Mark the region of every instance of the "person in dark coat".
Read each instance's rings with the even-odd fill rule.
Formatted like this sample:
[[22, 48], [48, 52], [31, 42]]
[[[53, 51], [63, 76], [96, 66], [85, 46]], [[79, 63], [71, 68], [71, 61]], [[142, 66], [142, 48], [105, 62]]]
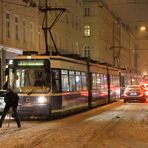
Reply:
[[11, 89], [10, 88], [8, 89], [7, 90], [6, 94], [4, 98], [5, 104], [4, 110], [1, 117], [0, 122], [0, 127], [1, 129], [2, 125], [4, 119], [6, 115], [10, 109], [11, 107], [15, 118], [15, 120], [19, 129], [21, 126], [20, 121], [17, 113], [17, 109], [19, 98], [17, 94], [18, 93], [16, 93]]

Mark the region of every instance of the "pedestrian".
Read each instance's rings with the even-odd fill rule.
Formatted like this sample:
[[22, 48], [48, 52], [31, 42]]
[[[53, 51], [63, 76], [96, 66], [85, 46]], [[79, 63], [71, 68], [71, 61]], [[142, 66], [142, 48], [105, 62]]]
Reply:
[[6, 115], [10, 109], [11, 108], [12, 108], [13, 114], [15, 118], [15, 120], [19, 129], [21, 126], [19, 118], [17, 113], [17, 109], [19, 98], [17, 94], [18, 93], [15, 93], [12, 89], [8, 88], [6, 94], [4, 98], [5, 105], [4, 110], [1, 117], [0, 122], [0, 129], [2, 126], [3, 120], [4, 120]]

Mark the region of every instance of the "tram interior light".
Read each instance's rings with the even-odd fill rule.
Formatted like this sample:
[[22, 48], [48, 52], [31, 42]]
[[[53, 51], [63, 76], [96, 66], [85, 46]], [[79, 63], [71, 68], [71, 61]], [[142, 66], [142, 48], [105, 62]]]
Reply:
[[13, 64], [13, 60], [9, 60], [8, 64]]
[[80, 77], [76, 76], [76, 82], [80, 82]]

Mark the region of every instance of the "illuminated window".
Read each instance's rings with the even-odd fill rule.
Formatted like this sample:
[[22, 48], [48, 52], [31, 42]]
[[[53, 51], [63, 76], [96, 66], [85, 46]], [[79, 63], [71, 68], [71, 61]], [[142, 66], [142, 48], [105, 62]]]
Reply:
[[82, 85], [81, 82], [81, 73], [77, 71], [76, 72], [76, 79], [75, 77], [76, 81], [76, 89], [77, 91], [81, 90], [82, 86], [80, 85]]
[[69, 90], [71, 91], [75, 91], [76, 90], [75, 77], [75, 72], [73, 71], [69, 71], [69, 85], [70, 83], [69, 88], [70, 86]]
[[69, 84], [68, 75], [68, 71], [67, 70], [63, 70], [61, 71], [62, 77], [62, 91], [69, 91]]
[[89, 25], [85, 25], [84, 28], [84, 35], [85, 37], [89, 37], [90, 35], [90, 31], [91, 33], [90, 28], [90, 26]]
[[87, 84], [86, 80], [87, 78], [86, 73], [82, 72], [81, 74], [82, 80], [82, 90], [87, 90]]

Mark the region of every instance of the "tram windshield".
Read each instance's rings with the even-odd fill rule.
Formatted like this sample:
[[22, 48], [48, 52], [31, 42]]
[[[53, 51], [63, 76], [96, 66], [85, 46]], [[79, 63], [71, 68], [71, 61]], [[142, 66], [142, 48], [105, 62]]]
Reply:
[[27, 94], [36, 93], [43, 93], [49, 92], [50, 88], [50, 75], [49, 70], [48, 70], [43, 66], [41, 66], [37, 67], [36, 65], [34, 66], [31, 65], [31, 67], [27, 66], [25, 68], [24, 64], [23, 67], [15, 67], [15, 70], [11, 69], [9, 71], [9, 83], [11, 87], [15, 89], [16, 92], [21, 93], [29, 93]]

